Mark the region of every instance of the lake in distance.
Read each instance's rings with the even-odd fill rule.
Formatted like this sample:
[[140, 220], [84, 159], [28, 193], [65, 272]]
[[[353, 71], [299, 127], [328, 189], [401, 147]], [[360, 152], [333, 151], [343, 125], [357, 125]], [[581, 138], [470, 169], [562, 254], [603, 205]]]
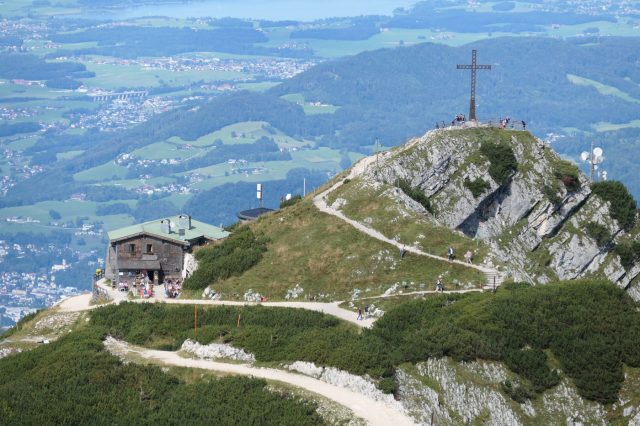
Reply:
[[162, 4], [116, 8], [107, 10], [86, 10], [80, 15], [85, 18], [123, 20], [151, 16], [164, 16], [174, 18], [189, 18], [210, 17], [214, 18], [229, 17], [249, 19], [310, 21], [334, 17], [347, 17], [367, 15], [391, 15], [394, 10], [401, 7], [407, 8], [414, 4], [417, 0], [257, 0], [205, 0], [193, 2]]

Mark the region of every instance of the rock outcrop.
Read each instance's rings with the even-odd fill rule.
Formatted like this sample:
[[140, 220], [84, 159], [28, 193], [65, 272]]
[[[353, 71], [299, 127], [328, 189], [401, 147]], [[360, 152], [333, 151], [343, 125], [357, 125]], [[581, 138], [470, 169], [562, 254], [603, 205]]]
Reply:
[[404, 412], [404, 408], [399, 402], [394, 399], [393, 395], [386, 394], [379, 390], [370, 378], [354, 375], [348, 372], [332, 367], [327, 367], [317, 366], [312, 362], [296, 361], [291, 364], [284, 366], [289, 370], [313, 377], [333, 385], [349, 389], [357, 393], [364, 395], [373, 400], [378, 402], [395, 408], [400, 412]]
[[250, 363], [255, 363], [255, 357], [253, 354], [247, 353], [242, 349], [236, 348], [230, 345], [213, 343], [207, 345], [203, 345], [190, 339], [186, 339], [181, 346], [182, 351], [192, 354], [198, 358], [207, 359], [227, 359]]
[[183, 268], [181, 275], [183, 279], [190, 277], [194, 273], [198, 266], [198, 263], [194, 255], [190, 253], [185, 253], [184, 257]]
[[[521, 425], [532, 424], [603, 425], [607, 423], [607, 409], [600, 404], [581, 398], [572, 384], [566, 378], [557, 386], [544, 392], [540, 397], [520, 403], [514, 401], [506, 395], [502, 389], [502, 384], [507, 380], [518, 380], [515, 375], [500, 363], [484, 361], [459, 363], [447, 358], [440, 358], [417, 364], [415, 368], [409, 367], [397, 371], [396, 375], [399, 385], [398, 396], [405, 409], [410, 413], [422, 424], [447, 425], [472, 424], [505, 425]], [[627, 410], [630, 416], [636, 408], [631, 405]]]
[[[554, 279], [575, 279], [587, 276], [601, 276], [628, 290], [636, 300], [640, 300], [640, 287], [634, 281], [640, 273], [640, 263], [625, 270], [613, 248], [618, 239], [636, 239], [638, 229], [626, 230], [612, 217], [609, 203], [592, 193], [587, 177], [574, 168], [578, 183], [559, 173], [570, 166], [547, 145], [527, 132], [475, 127], [466, 129], [444, 129], [436, 130], [384, 154], [364, 168], [352, 184], [352, 193], [364, 192], [388, 199], [397, 218], [405, 218], [409, 215], [426, 219], [489, 245], [488, 263], [498, 265], [505, 275], [516, 281], [544, 283]], [[508, 145], [517, 161], [517, 168], [505, 181], [497, 182], [491, 175], [491, 161], [480, 149], [486, 143]], [[399, 189], [401, 180], [428, 197], [432, 213]], [[610, 234], [613, 243], [603, 245], [586, 231], [594, 223]], [[333, 204], [345, 212], [351, 201], [349, 192], [341, 192]], [[426, 244], [417, 240], [405, 242], [409, 245]], [[480, 190], [471, 191], [473, 181], [480, 186]], [[376, 219], [369, 213], [368, 221], [375, 226]], [[391, 206], [379, 214], [388, 217]]]

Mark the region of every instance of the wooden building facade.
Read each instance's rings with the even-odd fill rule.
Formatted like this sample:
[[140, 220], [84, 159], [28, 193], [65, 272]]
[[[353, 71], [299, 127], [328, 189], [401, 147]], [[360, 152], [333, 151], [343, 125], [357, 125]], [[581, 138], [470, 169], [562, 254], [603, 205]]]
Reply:
[[181, 278], [184, 267], [185, 254], [193, 252], [193, 248], [226, 237], [229, 233], [220, 228], [197, 221], [186, 215], [172, 217], [148, 222], [108, 232], [109, 242], [106, 259], [105, 277], [114, 281], [131, 283], [138, 276], [144, 275], [155, 284], [160, 284], [167, 278]]

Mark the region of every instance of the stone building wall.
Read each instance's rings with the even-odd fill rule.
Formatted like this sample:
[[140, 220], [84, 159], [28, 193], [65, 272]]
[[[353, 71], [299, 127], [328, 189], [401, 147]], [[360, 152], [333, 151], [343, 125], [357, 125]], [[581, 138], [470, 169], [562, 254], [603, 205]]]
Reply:
[[143, 235], [119, 241], [114, 244], [109, 244], [107, 255], [106, 278], [115, 279], [118, 273], [124, 270], [123, 265], [129, 262], [150, 261], [159, 261], [161, 270], [165, 278], [175, 278], [180, 277], [183, 266], [184, 253], [186, 248], [179, 243], [163, 240], [153, 236]]

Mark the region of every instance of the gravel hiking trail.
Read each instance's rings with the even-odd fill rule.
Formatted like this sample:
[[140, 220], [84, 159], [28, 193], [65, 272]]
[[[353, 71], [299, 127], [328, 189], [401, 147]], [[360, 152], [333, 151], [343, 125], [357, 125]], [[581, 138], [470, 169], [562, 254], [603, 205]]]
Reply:
[[[110, 303], [99, 305], [90, 305], [91, 294], [85, 294], [78, 296], [67, 298], [55, 305], [60, 312], [76, 312], [89, 310], [108, 305], [128, 301], [139, 303], [157, 303], [197, 305], [218, 306], [256, 306], [290, 308], [304, 309], [324, 313], [349, 322], [363, 328], [370, 328], [373, 324], [376, 318], [368, 318], [357, 321], [357, 313], [340, 307], [340, 302], [327, 303], [317, 302], [263, 302], [231, 301], [199, 299], [172, 299], [161, 297], [154, 297], [147, 299], [136, 299], [128, 300], [123, 293], [112, 289], [101, 281], [98, 285], [107, 292], [113, 301]], [[161, 294], [161, 286], [157, 286], [156, 294]]]
[[133, 346], [121, 341], [112, 338], [105, 341], [105, 345], [110, 352], [122, 357], [129, 355], [162, 364], [183, 367], [204, 369], [229, 374], [248, 376], [286, 383], [320, 395], [348, 408], [358, 417], [363, 419], [373, 426], [386, 426], [390, 425], [399, 426], [417, 424], [405, 414], [383, 403], [347, 389], [330, 384], [311, 377], [272, 368], [265, 368], [253, 367], [247, 364], [234, 364], [182, 357], [176, 352], [152, 350]]
[[[471, 264], [458, 260], [451, 261], [444, 257], [431, 254], [414, 247], [396, 241], [385, 236], [380, 232], [346, 216], [340, 211], [328, 205], [327, 200], [327, 196], [343, 184], [345, 180], [340, 180], [327, 189], [314, 196], [313, 202], [317, 209], [338, 218], [371, 237], [394, 246], [401, 250], [418, 255], [427, 257], [441, 261], [457, 264], [462, 266], [480, 271], [487, 276], [499, 275], [497, 271], [491, 268]], [[376, 154], [363, 158], [354, 165], [345, 179], [353, 179], [364, 173], [370, 165], [376, 162]], [[382, 159], [390, 155], [390, 152], [378, 154], [378, 159]], [[406, 150], [417, 142], [413, 142], [405, 147]]]

